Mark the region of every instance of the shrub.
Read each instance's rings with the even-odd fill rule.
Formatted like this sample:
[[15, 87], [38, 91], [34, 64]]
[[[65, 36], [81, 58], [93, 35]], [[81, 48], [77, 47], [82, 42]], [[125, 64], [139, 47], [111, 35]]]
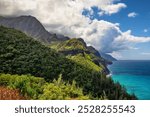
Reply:
[[4, 74], [0, 74], [0, 85], [2, 86], [6, 86], [12, 89], [19, 89], [19, 90], [21, 93], [22, 94], [25, 96], [27, 96], [33, 99], [36, 99], [40, 92], [42, 92], [41, 86], [44, 85], [45, 82], [43, 78], [34, 77], [30, 75], [20, 75], [22, 76], [16, 75]]
[[57, 100], [55, 99], [59, 100], [74, 99], [89, 99], [89, 97], [88, 96], [84, 96], [83, 93], [82, 89], [77, 87], [76, 88], [76, 84], [74, 80], [72, 83], [72, 84], [67, 83], [63, 82], [61, 75], [60, 75], [58, 79], [59, 80], [54, 80], [53, 83], [48, 83], [43, 86], [43, 95], [42, 93], [39, 97], [39, 99], [53, 100]]

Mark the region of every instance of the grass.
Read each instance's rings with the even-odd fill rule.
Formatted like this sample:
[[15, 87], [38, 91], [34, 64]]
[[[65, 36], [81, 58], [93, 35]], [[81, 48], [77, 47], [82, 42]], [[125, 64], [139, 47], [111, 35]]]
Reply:
[[89, 69], [90, 69], [100, 72], [102, 69], [103, 68], [97, 65], [93, 62], [92, 62], [90, 57], [86, 54], [84, 55], [86, 56], [83, 56], [80, 54], [73, 56], [68, 56], [68, 58], [72, 60], [78, 64], [79, 64]]

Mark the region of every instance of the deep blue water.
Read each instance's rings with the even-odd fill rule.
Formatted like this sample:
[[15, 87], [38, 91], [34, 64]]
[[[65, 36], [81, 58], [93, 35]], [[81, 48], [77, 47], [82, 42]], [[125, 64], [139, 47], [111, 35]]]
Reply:
[[133, 93], [139, 98], [137, 99], [144, 100], [150, 100], [150, 61], [114, 61], [112, 65], [108, 66], [108, 67], [111, 72], [113, 80], [116, 81], [120, 82], [121, 85], [125, 86], [128, 92], [129, 93]]

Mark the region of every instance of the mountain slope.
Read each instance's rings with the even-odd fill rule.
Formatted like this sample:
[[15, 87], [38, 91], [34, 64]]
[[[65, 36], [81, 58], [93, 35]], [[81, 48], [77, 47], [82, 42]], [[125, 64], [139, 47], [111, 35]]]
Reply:
[[58, 52], [64, 54], [68, 58], [84, 66], [92, 69], [92, 68], [96, 70], [97, 71], [102, 72], [106, 74], [109, 74], [109, 71], [107, 67], [108, 64], [110, 64], [112, 63], [102, 58], [100, 54], [96, 49], [91, 46], [87, 46], [83, 39], [79, 38], [78, 39], [74, 38], [63, 42], [59, 42], [53, 43], [49, 46], [54, 49]]
[[[79, 39], [74, 38], [63, 42], [59, 42], [51, 44], [50, 47], [54, 49], [58, 52], [61, 53], [67, 57], [67, 58], [72, 60], [77, 63], [90, 69], [93, 69], [99, 72], [103, 72], [102, 71], [104, 67], [101, 63], [101, 61], [98, 61], [98, 59], [101, 60], [103, 59], [99, 56], [100, 57], [97, 57], [94, 55], [95, 54], [89, 51], [87, 46], [83, 39], [79, 38]], [[97, 59], [97, 64], [96, 62]]]
[[[136, 97], [128, 94], [124, 88], [123, 89], [119, 83], [115, 84], [110, 78], [106, 78], [106, 74], [100, 72], [93, 68], [91, 69], [85, 66], [84, 65], [74, 61], [73, 59], [67, 58], [66, 58], [60, 54], [46, 46], [41, 44], [40, 42], [36, 41], [32, 38], [27, 36], [23, 33], [19, 31], [13, 29], [7, 28], [0, 26], [0, 73], [19, 74], [19, 75], [24, 74], [30, 74], [37, 77], [42, 77], [47, 81], [51, 82], [61, 74], [64, 81], [66, 81], [69, 83], [73, 81], [73, 80], [76, 81], [77, 85], [78, 86], [83, 88], [83, 93], [86, 94], [91, 94], [91, 95], [93, 99], [98, 99], [102, 97], [100, 96], [107, 96], [107, 99], [136, 99]], [[102, 66], [101, 69], [103, 69]]]
[[[7, 27], [16, 29], [21, 31], [35, 39], [45, 44], [48, 44], [54, 41], [62, 41], [69, 40], [69, 38], [59, 34], [56, 34], [48, 32], [44, 27], [35, 17], [31, 16], [21, 16], [19, 17], [13, 17], [13, 18], [0, 17], [0, 25]], [[114, 61], [117, 60], [110, 55], [103, 53], [101, 53], [102, 57], [109, 61]]]
[[41, 42], [46, 43], [46, 44], [51, 42], [52, 41], [59, 41], [68, 39], [69, 38], [62, 36], [64, 35], [59, 35], [57, 36], [56, 34], [52, 34], [47, 31], [46, 30], [43, 26], [35, 17], [29, 16], [22, 16], [18, 17], [10, 18], [0, 17], [0, 25], [7, 26], [5, 27], [13, 28], [19, 30], [23, 32], [29, 36], [30, 36]]

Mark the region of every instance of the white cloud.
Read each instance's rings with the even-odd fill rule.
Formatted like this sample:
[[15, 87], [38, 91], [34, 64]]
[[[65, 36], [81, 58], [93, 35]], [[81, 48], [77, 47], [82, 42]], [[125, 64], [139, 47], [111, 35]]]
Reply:
[[147, 33], [148, 31], [148, 29], [144, 29], [144, 32]]
[[112, 52], [110, 55], [118, 59], [122, 59], [124, 57], [119, 53], [121, 52]]
[[109, 15], [119, 12], [122, 8], [126, 8], [127, 6], [123, 3], [119, 3], [117, 4], [109, 5], [102, 7], [102, 10], [99, 14], [100, 16], [104, 14], [108, 14]]
[[128, 17], [133, 18], [137, 16], [138, 14], [134, 12], [132, 12], [128, 14]]
[[129, 49], [135, 49], [134, 46], [137, 43], [142, 43], [150, 41], [150, 37], [140, 37], [134, 36], [132, 35], [130, 30], [126, 31], [127, 32], [122, 32], [118, 26], [109, 22], [103, 21], [104, 20], [99, 21], [95, 20], [87, 27], [89, 28], [85, 28], [81, 31], [79, 32], [82, 32], [81, 37], [85, 39], [85, 40], [89, 45], [93, 45], [96, 49], [100, 50], [106, 53], [111, 53], [115, 51], [117, 51]]
[[115, 23], [115, 25], [119, 27], [120, 25], [120, 23]]
[[118, 41], [127, 41], [135, 43], [143, 42], [147, 42], [150, 41], [150, 37], [140, 37], [134, 36], [131, 34], [131, 30], [129, 30], [125, 32], [121, 32], [123, 33], [115, 39]]
[[93, 46], [97, 49], [106, 53], [113, 53], [121, 50], [132, 49], [134, 48], [134, 44], [137, 43], [146, 42], [150, 41], [150, 37], [140, 37], [134, 36], [132, 35], [130, 30], [125, 32], [122, 32], [119, 27], [119, 24], [117, 23], [114, 24], [106, 21], [100, 20], [101, 21], [95, 20], [90, 20], [89, 17], [86, 17], [82, 15], [83, 9], [87, 9], [90, 11], [90, 15], [94, 14], [91, 8], [91, 7], [95, 6], [99, 9], [100, 9], [99, 13], [110, 15], [119, 12], [121, 9], [126, 7], [127, 6], [123, 3], [114, 3], [114, 1], [119, 1], [117, 0], [0, 0], [0, 15], [13, 15], [17, 16], [22, 15], [32, 15], [39, 19], [49, 31], [66, 35], [66, 36], [75, 37], [80, 37], [84, 39], [87, 43], [88, 45], [92, 45]]

